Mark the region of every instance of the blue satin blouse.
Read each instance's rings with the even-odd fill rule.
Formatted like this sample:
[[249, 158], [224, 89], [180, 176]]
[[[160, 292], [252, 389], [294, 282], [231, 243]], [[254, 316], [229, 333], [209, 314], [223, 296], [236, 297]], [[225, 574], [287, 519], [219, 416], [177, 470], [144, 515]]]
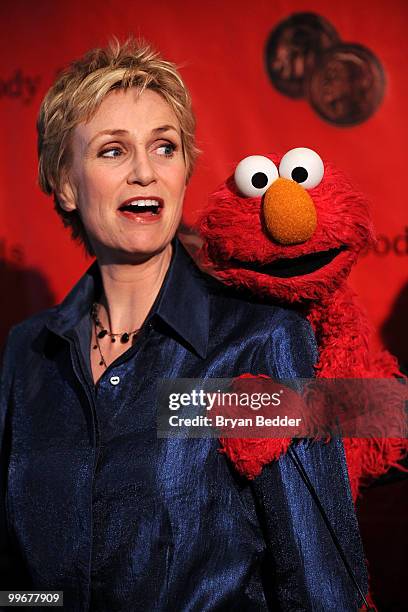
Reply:
[[[287, 456], [266, 469], [253, 485], [238, 477], [214, 439], [158, 439], [156, 433], [156, 404], [159, 379], [177, 377], [232, 377], [248, 372], [284, 378], [312, 377], [317, 348], [308, 323], [291, 311], [246, 301], [200, 272], [176, 239], [171, 264], [160, 293], [135, 344], [109, 366], [95, 386], [91, 376], [89, 353], [91, 330], [90, 308], [102, 287], [98, 267], [95, 262], [61, 304], [23, 322], [11, 331], [6, 349], [2, 374], [1, 405], [2, 444], [0, 550], [0, 588], [63, 590], [65, 610], [107, 612], [167, 611], [178, 612], [296, 610], [357, 611], [359, 600], [305, 486]], [[296, 446], [352, 565], [363, 584], [365, 579], [364, 561], [340, 441], [325, 445], [301, 443]]]

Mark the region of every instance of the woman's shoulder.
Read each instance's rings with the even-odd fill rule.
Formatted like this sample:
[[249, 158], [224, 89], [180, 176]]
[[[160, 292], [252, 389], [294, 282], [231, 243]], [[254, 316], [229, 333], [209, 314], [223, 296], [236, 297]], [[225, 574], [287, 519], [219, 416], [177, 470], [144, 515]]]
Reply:
[[5, 342], [5, 348], [12, 349], [15, 351], [22, 350], [31, 344], [34, 339], [38, 337], [41, 332], [54, 315], [58, 307], [59, 306], [53, 306], [53, 307], [46, 309], [27, 318], [11, 327]]
[[237, 351], [243, 350], [251, 352], [253, 368], [257, 371], [282, 378], [313, 377], [313, 364], [317, 362], [318, 355], [314, 333], [308, 320], [299, 312], [292, 308], [276, 304], [259, 301], [246, 293], [225, 286], [216, 279], [206, 277], [206, 281], [210, 298], [210, 335], [216, 345], [234, 346]]
[[212, 314], [216, 319], [217, 317], [224, 318], [226, 313], [239, 325], [247, 324], [251, 323], [250, 328], [254, 325], [259, 326], [265, 326], [270, 331], [271, 327], [276, 328], [294, 328], [304, 327], [309, 328], [309, 323], [302, 313], [289, 305], [282, 305], [269, 299], [266, 301], [253, 295], [249, 291], [241, 290], [231, 286], [226, 285], [214, 277], [202, 272], [203, 279], [207, 288], [210, 298]]

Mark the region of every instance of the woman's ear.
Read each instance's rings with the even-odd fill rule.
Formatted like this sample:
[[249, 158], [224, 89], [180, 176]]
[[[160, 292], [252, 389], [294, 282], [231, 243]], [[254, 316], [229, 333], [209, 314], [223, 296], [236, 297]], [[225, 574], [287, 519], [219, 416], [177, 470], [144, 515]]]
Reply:
[[61, 184], [61, 189], [57, 193], [58, 200], [59, 204], [63, 210], [67, 212], [71, 212], [77, 209], [76, 198], [76, 192], [74, 187], [68, 175], [66, 175], [63, 180]]

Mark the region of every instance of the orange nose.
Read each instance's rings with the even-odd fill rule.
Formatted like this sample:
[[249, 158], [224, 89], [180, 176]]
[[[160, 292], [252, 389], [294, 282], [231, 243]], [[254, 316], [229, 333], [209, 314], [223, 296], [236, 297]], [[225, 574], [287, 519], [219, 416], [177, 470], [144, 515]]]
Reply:
[[282, 244], [287, 245], [302, 243], [308, 240], [313, 234], [317, 225], [317, 216], [315, 207], [312, 199], [306, 190], [297, 183], [291, 180], [283, 178], [278, 178], [268, 189], [264, 195], [263, 206], [263, 215], [268, 232], [274, 240]]

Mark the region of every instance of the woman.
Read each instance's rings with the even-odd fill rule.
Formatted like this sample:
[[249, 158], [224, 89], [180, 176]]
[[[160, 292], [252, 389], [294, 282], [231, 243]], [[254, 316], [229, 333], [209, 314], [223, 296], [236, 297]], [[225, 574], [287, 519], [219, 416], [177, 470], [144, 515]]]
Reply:
[[[156, 406], [160, 378], [232, 377], [248, 371], [284, 378], [312, 376], [316, 356], [314, 340], [308, 324], [292, 312], [248, 302], [226, 291], [199, 271], [176, 239], [185, 190], [195, 160], [194, 122], [189, 95], [175, 67], [148, 48], [131, 42], [92, 51], [61, 75], [43, 101], [38, 122], [40, 186], [54, 197], [56, 210], [73, 234], [97, 260], [61, 304], [22, 323], [11, 330], [5, 353], [1, 397], [3, 437], [2, 462], [1, 589], [63, 590], [65, 611], [206, 610], [357, 610], [358, 598], [307, 489], [286, 457], [265, 470], [254, 487], [237, 479], [214, 439], [157, 439]], [[298, 445], [297, 449], [318, 491], [356, 573], [363, 573], [363, 562], [341, 445]]]

